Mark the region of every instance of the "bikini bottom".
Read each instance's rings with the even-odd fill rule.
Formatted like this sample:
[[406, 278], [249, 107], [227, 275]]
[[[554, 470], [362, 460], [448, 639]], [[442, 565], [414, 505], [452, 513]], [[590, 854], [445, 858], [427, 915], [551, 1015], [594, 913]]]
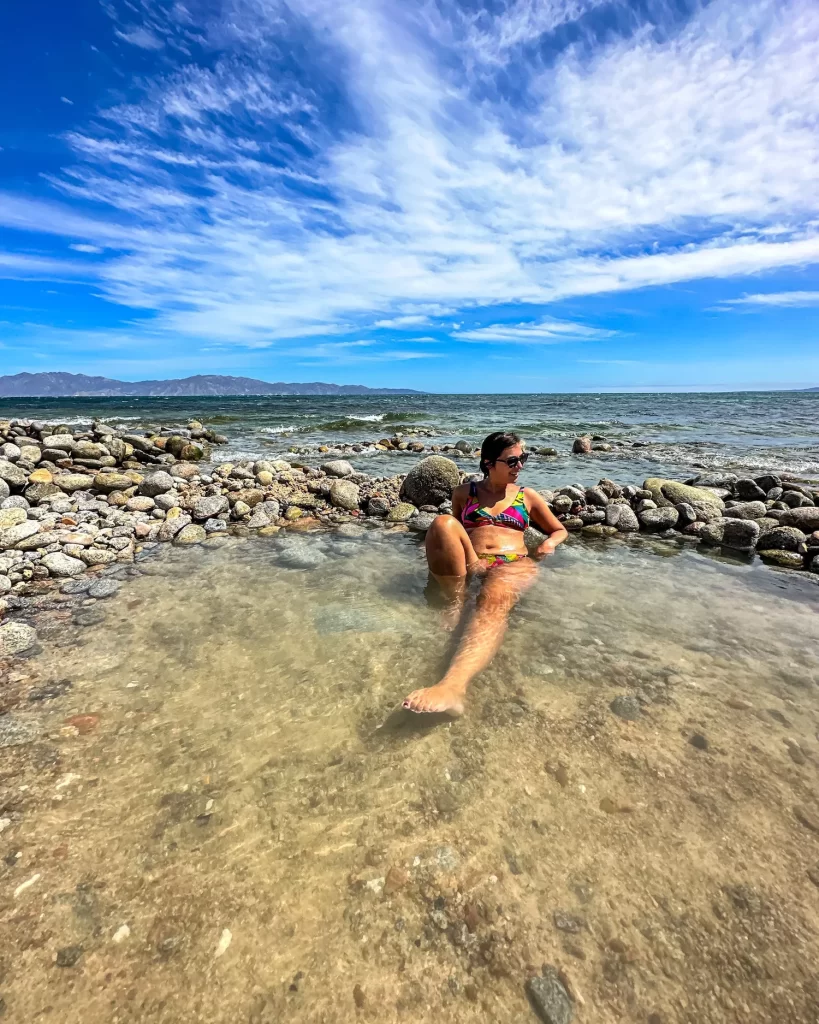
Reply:
[[480, 560], [486, 563], [486, 567], [490, 569], [526, 559], [529, 555], [518, 553], [484, 553], [476, 555]]

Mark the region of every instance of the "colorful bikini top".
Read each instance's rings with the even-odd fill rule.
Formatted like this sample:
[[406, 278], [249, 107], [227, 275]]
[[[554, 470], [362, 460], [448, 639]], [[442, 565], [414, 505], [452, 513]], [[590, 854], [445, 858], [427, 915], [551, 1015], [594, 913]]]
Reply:
[[508, 528], [523, 531], [529, 526], [529, 513], [526, 507], [522, 488], [518, 491], [513, 503], [495, 516], [483, 508], [477, 495], [477, 484], [473, 481], [470, 486], [469, 498], [461, 514], [462, 522], [467, 531], [483, 526], [491, 525], [497, 527]]

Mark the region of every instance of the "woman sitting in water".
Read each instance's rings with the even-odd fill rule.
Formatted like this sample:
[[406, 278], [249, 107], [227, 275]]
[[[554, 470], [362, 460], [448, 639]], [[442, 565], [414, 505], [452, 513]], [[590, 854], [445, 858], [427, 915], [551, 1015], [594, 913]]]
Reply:
[[[438, 581], [448, 605], [447, 618], [451, 626], [457, 621], [465, 601], [467, 575], [486, 575], [474, 616], [443, 679], [437, 685], [412, 692], [402, 705], [413, 712], [442, 712], [457, 716], [463, 713], [463, 700], [470, 680], [490, 663], [503, 638], [511, 609], [533, 581], [537, 569], [533, 563], [554, 552], [556, 546], [565, 540], [568, 533], [536, 491], [517, 486], [518, 474], [529, 457], [515, 433], [493, 432], [482, 443], [480, 467], [485, 479], [456, 487], [452, 494], [453, 514], [437, 516], [426, 535], [426, 554], [431, 575]], [[523, 534], [531, 521], [548, 536], [530, 557]]]

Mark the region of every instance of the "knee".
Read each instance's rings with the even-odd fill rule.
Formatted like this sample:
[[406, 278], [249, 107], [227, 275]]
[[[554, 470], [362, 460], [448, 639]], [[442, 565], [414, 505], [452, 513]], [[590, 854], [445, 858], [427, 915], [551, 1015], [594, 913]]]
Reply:
[[435, 517], [429, 529], [427, 535], [434, 533], [437, 534], [449, 534], [458, 532], [464, 528], [454, 516], [447, 514], [442, 514]]

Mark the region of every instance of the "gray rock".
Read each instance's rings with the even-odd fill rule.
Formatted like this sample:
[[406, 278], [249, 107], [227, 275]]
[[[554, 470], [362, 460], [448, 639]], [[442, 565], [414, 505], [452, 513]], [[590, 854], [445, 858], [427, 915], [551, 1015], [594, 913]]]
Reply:
[[731, 489], [738, 479], [736, 474], [715, 471], [700, 474], [692, 480], [692, 485], [705, 488], [720, 488]]
[[11, 442], [0, 444], [0, 455], [1, 457], [11, 461], [17, 461], [21, 456], [21, 448], [17, 445]]
[[69, 433], [60, 433], [58, 434], [52, 434], [44, 436], [43, 440], [45, 447], [60, 450], [65, 453], [71, 452], [75, 444], [73, 435]]
[[227, 522], [224, 520], [216, 518], [212, 518], [205, 521], [204, 525], [204, 529], [207, 534], [221, 533], [227, 531]]
[[19, 746], [32, 742], [37, 739], [41, 732], [41, 726], [36, 720], [14, 716], [10, 714], [0, 715], [0, 748]]
[[777, 526], [765, 532], [758, 540], [757, 546], [768, 550], [776, 549], [794, 551], [804, 554], [806, 550], [806, 537], [804, 533], [795, 527]]
[[327, 555], [315, 546], [300, 540], [291, 542], [282, 548], [277, 560], [279, 565], [292, 569], [312, 569], [317, 567], [327, 560]]
[[10, 487], [24, 487], [28, 481], [28, 474], [16, 465], [8, 461], [0, 459], [0, 480], [4, 481]]
[[259, 504], [252, 512], [247, 522], [247, 526], [252, 529], [258, 529], [272, 524], [273, 519], [264, 507], [263, 504]]
[[599, 487], [590, 487], [585, 490], [585, 500], [587, 504], [602, 508], [605, 508], [609, 503], [609, 496]]
[[191, 517], [183, 513], [171, 518], [167, 518], [162, 522], [157, 535], [159, 541], [166, 542], [171, 540], [187, 525], [191, 523]]
[[633, 695], [619, 695], [611, 701], [609, 706], [611, 711], [620, 718], [629, 721], [638, 721], [642, 716], [641, 706], [637, 698]]
[[8, 484], [4, 479], [0, 478], [0, 499], [8, 497], [10, 494], [10, 488]]
[[350, 510], [358, 510], [360, 499], [360, 494], [358, 486], [350, 481], [342, 479], [336, 479], [331, 487], [329, 497], [331, 504], [335, 507]]
[[0, 626], [0, 655], [10, 656], [22, 653], [28, 650], [37, 643], [37, 634], [35, 629], [27, 624], [15, 622], [7, 622]]
[[115, 595], [121, 588], [121, 583], [111, 578], [105, 578], [93, 581], [87, 591], [88, 597], [98, 599], [104, 599]]
[[767, 490], [759, 486], [755, 480], [746, 478], [736, 480], [733, 489], [734, 493], [740, 500], [747, 501], [765, 500], [767, 492]]
[[367, 507], [367, 513], [372, 516], [376, 516], [383, 517], [387, 515], [389, 511], [389, 502], [386, 498], [379, 496], [374, 496], [369, 499]]
[[804, 507], [793, 509], [786, 511], [780, 521], [782, 525], [795, 527], [807, 534], [819, 529], [819, 508]]
[[342, 460], [332, 460], [322, 465], [321, 468], [327, 475], [340, 478], [351, 476], [354, 472], [354, 468], [349, 462]]
[[30, 504], [35, 505], [52, 496], [63, 493], [57, 485], [53, 483], [34, 483], [25, 488], [24, 495], [26, 499]]
[[86, 566], [80, 559], [72, 557], [61, 552], [53, 552], [42, 557], [41, 562], [48, 569], [50, 576], [57, 578], [75, 577], [85, 572]]
[[[54, 477], [53, 483], [62, 491], [70, 494], [76, 491], [82, 491], [89, 490], [95, 485], [95, 478], [85, 474], [75, 473], [63, 473]], [[128, 486], [132, 486], [130, 480]]]
[[605, 510], [602, 508], [587, 508], [579, 511], [578, 516], [585, 525], [601, 524], [605, 522]]
[[782, 479], [774, 474], [765, 474], [753, 479], [754, 481], [766, 494], [776, 488], [781, 488]]
[[228, 510], [229, 504], [227, 496], [219, 494], [217, 495], [199, 497], [194, 500], [192, 507], [192, 514], [195, 519], [202, 520], [213, 518]]
[[529, 979], [526, 983], [526, 991], [533, 1007], [544, 1024], [570, 1024], [574, 1012], [573, 1005], [565, 988], [559, 979], [557, 969], [550, 965], [543, 965], [543, 975]]
[[2, 531], [20, 524], [26, 522], [27, 518], [27, 513], [25, 508], [13, 507], [0, 509], [0, 531]]
[[694, 522], [698, 521], [698, 517], [697, 512], [693, 506], [687, 502], [681, 502], [674, 505], [679, 514], [678, 524], [681, 528]]
[[451, 460], [438, 455], [432, 455], [421, 460], [411, 468], [401, 485], [399, 496], [401, 500], [418, 507], [428, 504], [437, 506], [451, 497], [452, 491], [459, 483], [460, 475], [457, 465]]
[[409, 520], [408, 525], [411, 530], [421, 533], [426, 533], [436, 518], [437, 514], [420, 512]]
[[645, 509], [639, 516], [640, 523], [648, 529], [657, 530], [664, 530], [676, 526], [679, 518], [679, 514], [676, 508], [672, 507], [663, 507], [665, 508]]
[[0, 500], [0, 509], [9, 509], [13, 508], [22, 509], [28, 509], [31, 507], [29, 501], [22, 495], [11, 495]]
[[175, 481], [173, 477], [166, 471], [157, 471], [145, 477], [138, 486], [138, 493], [155, 499], [158, 495], [166, 493], [174, 489]]
[[0, 596], [9, 593], [13, 585], [10, 578], [4, 574], [0, 574]]
[[746, 520], [729, 518], [723, 520], [724, 524], [722, 544], [726, 547], [737, 550], [750, 551], [754, 549], [760, 534], [760, 528], [757, 521], [750, 519]]
[[468, 455], [472, 453], [473, 449], [473, 445], [465, 439], [460, 439], [454, 444], [454, 448], [460, 452]]
[[83, 563], [88, 566], [103, 565], [111, 564], [117, 560], [117, 555], [115, 551], [109, 548], [91, 547], [82, 551], [79, 556]]
[[183, 526], [181, 530], [176, 533], [173, 539], [174, 545], [184, 545], [197, 544], [203, 542], [207, 536], [206, 532], [202, 526], [193, 523], [189, 523]]
[[151, 512], [155, 507], [155, 500], [151, 497], [143, 495], [137, 495], [130, 498], [126, 503], [125, 508], [128, 511], [143, 512]]
[[172, 491], [158, 495], [154, 500], [156, 507], [161, 510], [166, 512], [174, 507], [179, 506], [180, 496], [177, 492]]
[[767, 511], [767, 507], [763, 501], [749, 501], [747, 502], [741, 502], [724, 509], [723, 516], [734, 519], [745, 520], [753, 520], [763, 518]]
[[13, 547], [18, 543], [38, 533], [40, 529], [40, 524], [32, 519], [11, 527], [0, 532], [0, 550], [4, 550]]
[[60, 592], [64, 594], [75, 595], [87, 592], [93, 581], [92, 579], [70, 579], [61, 585]]

